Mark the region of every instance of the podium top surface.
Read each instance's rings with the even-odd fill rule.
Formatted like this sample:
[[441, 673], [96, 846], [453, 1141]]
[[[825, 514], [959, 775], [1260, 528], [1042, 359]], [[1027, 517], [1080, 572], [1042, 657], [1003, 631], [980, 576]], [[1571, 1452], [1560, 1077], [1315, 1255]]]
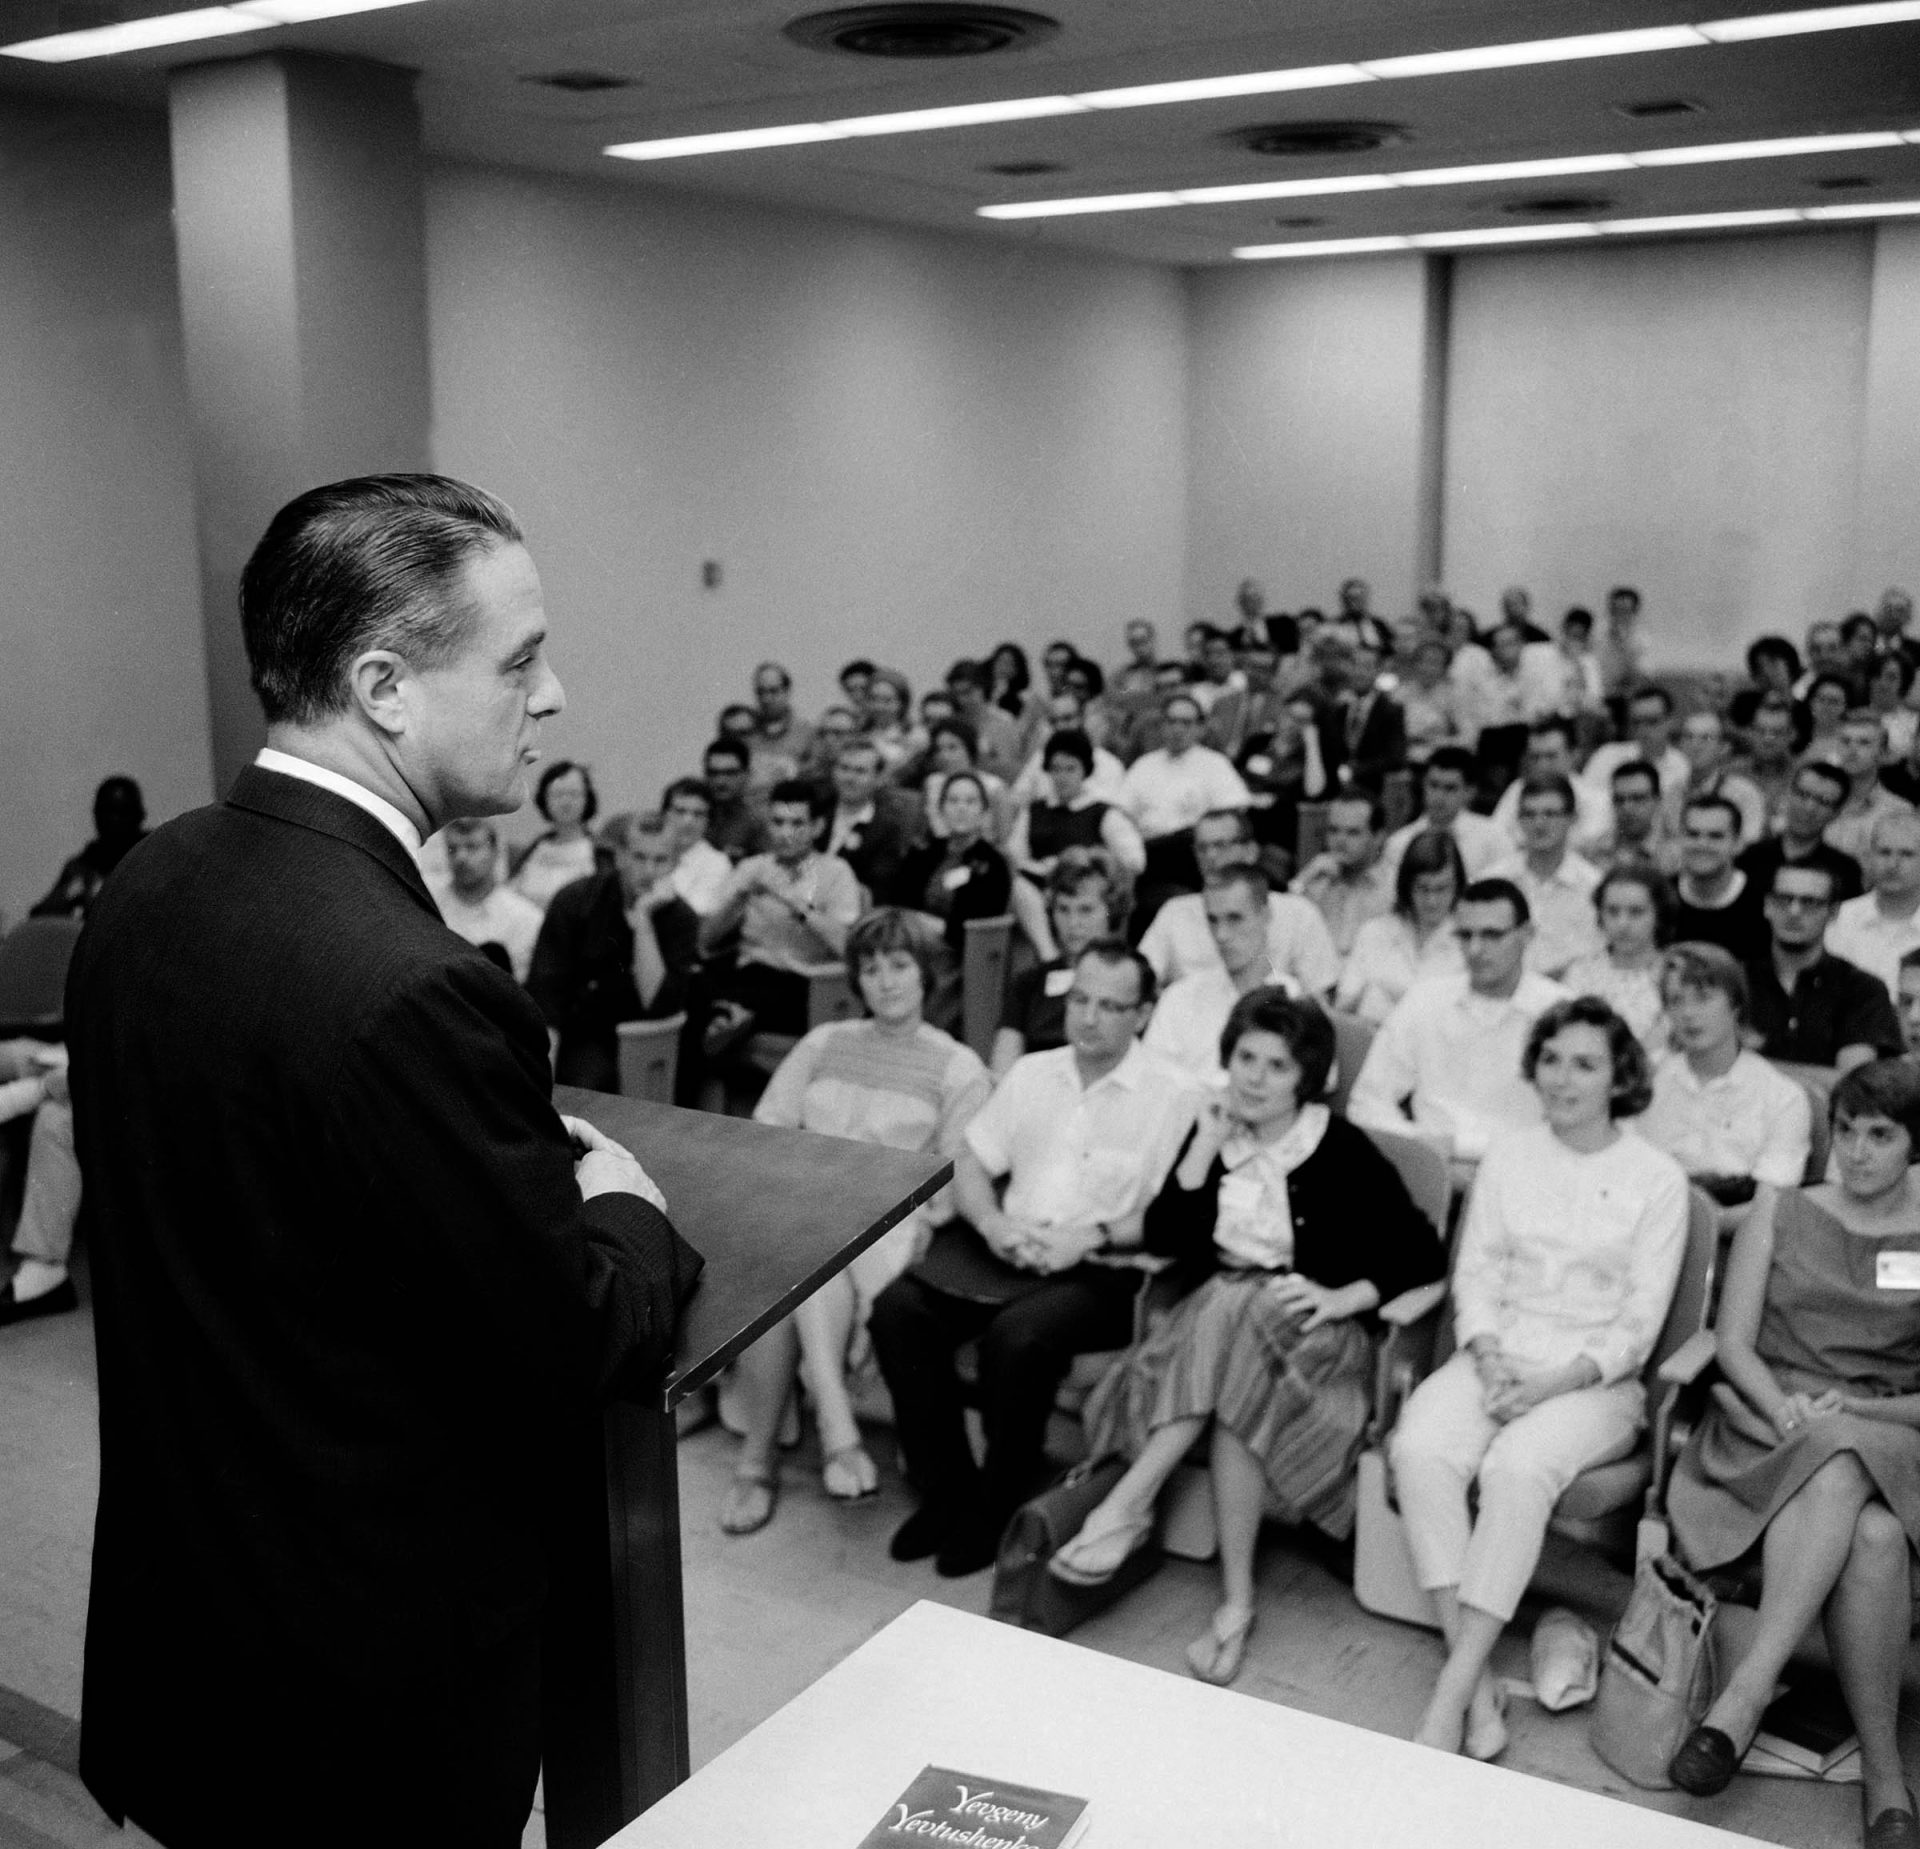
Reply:
[[1405, 1844], [1427, 1849], [1484, 1849], [1490, 1841], [1584, 1849], [1730, 1849], [1755, 1840], [1494, 1765], [1485, 1765], [924, 1601], [910, 1608], [788, 1704], [611, 1838], [603, 1849], [720, 1849], [779, 1844], [785, 1849], [843, 1849], [859, 1843], [927, 1764], [1089, 1799], [1088, 1843], [1103, 1849], [1152, 1849], [1205, 1844], [1211, 1849], [1272, 1849], [1276, 1844], [1355, 1849]]
[[713, 1378], [733, 1357], [947, 1181], [952, 1163], [934, 1152], [909, 1152], [570, 1087], [557, 1087], [556, 1108], [585, 1120], [632, 1150], [664, 1193], [674, 1225], [707, 1261], [699, 1287], [687, 1308], [665, 1390], [669, 1406]]

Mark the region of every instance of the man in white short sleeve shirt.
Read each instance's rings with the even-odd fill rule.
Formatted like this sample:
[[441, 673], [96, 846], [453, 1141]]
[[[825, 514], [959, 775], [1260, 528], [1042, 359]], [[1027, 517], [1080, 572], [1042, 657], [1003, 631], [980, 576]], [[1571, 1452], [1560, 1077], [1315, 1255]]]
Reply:
[[1920, 814], [1905, 808], [1880, 813], [1872, 820], [1866, 864], [1873, 890], [1841, 904], [1824, 937], [1828, 951], [1880, 978], [1897, 998], [1901, 957], [1920, 946]]
[[[937, 1230], [926, 1256], [876, 1298], [869, 1323], [875, 1353], [893, 1398], [900, 1447], [921, 1504], [890, 1543], [896, 1560], [934, 1558], [942, 1576], [959, 1577], [991, 1564], [1008, 1516], [1047, 1476], [1043, 1437], [1055, 1394], [1075, 1355], [1124, 1346], [1130, 1339], [1143, 1219], [1194, 1120], [1199, 1090], [1193, 1081], [1136, 1044], [1156, 992], [1150, 965], [1121, 943], [1102, 939], [1078, 957], [1067, 1002], [1068, 1046], [1020, 1058], [971, 1125], [955, 1166], [954, 1197], [960, 1217]], [[965, 1425], [966, 1401], [954, 1363], [955, 1349], [977, 1339], [985, 1460], [976, 1465]]]
[[1519, 1070], [1526, 1040], [1535, 1018], [1568, 994], [1562, 986], [1524, 968], [1531, 928], [1525, 898], [1510, 882], [1489, 880], [1470, 884], [1456, 911], [1455, 928], [1468, 969], [1466, 977], [1444, 977], [1418, 984], [1395, 1006], [1372, 1043], [1349, 1100], [1348, 1116], [1359, 1125], [1405, 1132], [1410, 1128], [1444, 1137], [1456, 1162], [1477, 1163], [1498, 1133], [1541, 1121], [1538, 1097]]
[[1219, 809], [1245, 809], [1251, 796], [1231, 762], [1222, 754], [1198, 742], [1203, 722], [1200, 706], [1190, 693], [1170, 694], [1162, 707], [1162, 746], [1138, 758], [1126, 771], [1121, 799], [1149, 844], [1190, 829], [1208, 812]]
[[457, 934], [477, 947], [498, 946], [515, 980], [525, 984], [543, 920], [542, 910], [516, 891], [498, 883], [498, 842], [494, 823], [484, 818], [461, 818], [448, 823], [443, 833], [449, 880], [434, 892], [444, 922]]

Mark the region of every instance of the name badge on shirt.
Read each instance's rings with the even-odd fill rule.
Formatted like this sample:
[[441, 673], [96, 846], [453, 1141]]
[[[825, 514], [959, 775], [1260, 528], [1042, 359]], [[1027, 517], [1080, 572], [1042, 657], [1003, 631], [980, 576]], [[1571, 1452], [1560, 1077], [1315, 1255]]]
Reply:
[[941, 877], [941, 885], [948, 892], [956, 891], [971, 879], [972, 868], [967, 866], [961, 866], [950, 869]]
[[1056, 998], [1066, 995], [1071, 990], [1074, 973], [1072, 967], [1047, 971], [1044, 980], [1044, 990], [1047, 997]]
[[1881, 1251], [1876, 1257], [1876, 1287], [1883, 1290], [1920, 1290], [1920, 1251], [1896, 1251]]
[[1248, 758], [1246, 766], [1247, 771], [1257, 777], [1265, 777], [1271, 775], [1274, 769], [1274, 760], [1269, 756], [1261, 754]]

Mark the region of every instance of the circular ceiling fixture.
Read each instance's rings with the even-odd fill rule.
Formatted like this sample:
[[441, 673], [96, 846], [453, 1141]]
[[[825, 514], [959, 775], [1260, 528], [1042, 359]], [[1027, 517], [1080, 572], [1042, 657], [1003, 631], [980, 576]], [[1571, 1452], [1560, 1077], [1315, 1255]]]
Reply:
[[961, 4], [883, 4], [843, 8], [799, 17], [782, 28], [784, 37], [805, 48], [857, 56], [898, 59], [948, 59], [972, 57], [1028, 48], [1056, 36], [1060, 23], [1044, 15], [1010, 7]]
[[1520, 217], [1551, 218], [1586, 218], [1605, 212], [1614, 204], [1610, 197], [1598, 195], [1562, 194], [1537, 196], [1505, 202], [1500, 209], [1507, 214]]
[[1407, 130], [1401, 125], [1378, 121], [1326, 120], [1252, 125], [1227, 132], [1223, 139], [1247, 152], [1266, 157], [1280, 158], [1343, 155], [1369, 152], [1410, 139]]

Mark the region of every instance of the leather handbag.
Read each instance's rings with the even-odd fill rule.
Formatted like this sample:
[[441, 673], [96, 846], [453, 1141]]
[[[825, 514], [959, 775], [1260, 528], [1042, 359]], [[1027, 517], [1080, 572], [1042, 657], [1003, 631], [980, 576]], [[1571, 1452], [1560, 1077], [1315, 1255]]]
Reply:
[[1714, 1639], [1717, 1600], [1704, 1583], [1669, 1555], [1645, 1560], [1637, 1570], [1632, 1595], [1608, 1642], [1589, 1731], [1590, 1744], [1607, 1764], [1638, 1787], [1656, 1790], [1673, 1789], [1667, 1768], [1680, 1745], [1705, 1716], [1716, 1693], [1717, 1666]]
[[1053, 1554], [1081, 1529], [1090, 1514], [1116, 1486], [1127, 1467], [1123, 1458], [1115, 1456], [1078, 1463], [1048, 1488], [1016, 1510], [1001, 1540], [988, 1615], [997, 1620], [1058, 1637], [1110, 1606], [1157, 1571], [1165, 1557], [1156, 1534], [1131, 1553], [1112, 1578], [1096, 1586], [1079, 1586], [1060, 1580], [1046, 1569]]

